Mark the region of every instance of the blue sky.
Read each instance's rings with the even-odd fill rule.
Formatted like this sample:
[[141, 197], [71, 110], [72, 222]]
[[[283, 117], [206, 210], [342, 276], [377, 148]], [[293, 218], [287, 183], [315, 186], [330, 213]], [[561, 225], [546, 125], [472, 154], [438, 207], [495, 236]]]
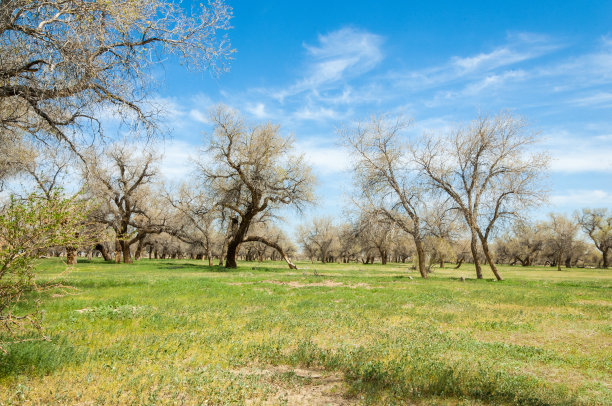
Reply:
[[[207, 121], [208, 109], [220, 102], [240, 110], [251, 122], [271, 121], [282, 125], [282, 131], [295, 134], [298, 152], [304, 153], [318, 175], [318, 206], [307, 213], [307, 218], [316, 215], [340, 215], [350, 183], [349, 155], [338, 144], [336, 129], [381, 113], [400, 114], [413, 120], [412, 133], [441, 132], [475, 118], [479, 112], [494, 114], [503, 108], [525, 117], [533, 130], [540, 134], [540, 148], [548, 150], [553, 158], [549, 179], [550, 203], [539, 214], [554, 211], [570, 213], [580, 207], [612, 207], [612, 1], [438, 2], [360, 2], [328, 1], [299, 2], [277, 1], [230, 1], [235, 15], [229, 37], [236, 52], [228, 72], [218, 77], [188, 71], [169, 62], [159, 76], [163, 84], [155, 96], [168, 108], [168, 125], [173, 128], [172, 138], [166, 141], [164, 170], [167, 177], [177, 179], [189, 172], [188, 159], [202, 144], [203, 134], [211, 129]], [[300, 222], [291, 215], [288, 228]]]

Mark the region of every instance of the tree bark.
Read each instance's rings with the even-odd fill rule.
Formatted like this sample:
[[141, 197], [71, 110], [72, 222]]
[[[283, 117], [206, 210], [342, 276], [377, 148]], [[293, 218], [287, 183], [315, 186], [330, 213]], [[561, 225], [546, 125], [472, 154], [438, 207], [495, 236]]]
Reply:
[[285, 261], [288, 265], [290, 269], [298, 269], [297, 267], [286, 254], [280, 245], [274, 242], [268, 240], [262, 237], [254, 236], [250, 236], [245, 238], [243, 242], [252, 242], [254, 241], [263, 243], [275, 249]]
[[137, 261], [141, 259], [143, 247], [143, 239], [139, 239], [137, 247], [135, 253], [135, 260], [137, 260]]
[[116, 263], [120, 263], [121, 261], [121, 255], [122, 249], [121, 244], [119, 240], [116, 240], [115, 243], [115, 261]]
[[487, 241], [483, 238], [482, 237], [481, 242], [481, 243], [485, 257], [491, 268], [491, 269], [495, 276], [498, 281], [500, 281], [504, 279], [501, 277], [495, 264], [490, 253], [489, 247]]
[[459, 269], [461, 266], [464, 260], [464, 256], [462, 255], [459, 259], [457, 264], [454, 269]]
[[66, 260], [68, 265], [76, 265], [77, 263], [77, 248], [73, 247], [66, 247]]
[[609, 265], [608, 260], [608, 249], [606, 249], [602, 252], [603, 256], [603, 260], [602, 267], [604, 269], [608, 268]]
[[112, 259], [109, 254], [104, 245], [102, 244], [96, 244], [95, 249], [99, 251], [103, 257], [104, 260], [107, 261], [112, 261]]
[[129, 264], [133, 262], [132, 260], [129, 242], [123, 239], [120, 243], [122, 251], [123, 257], [123, 262], [127, 264]]
[[422, 277], [423, 278], [427, 278], [427, 274], [425, 262], [425, 252], [422, 240], [419, 238], [414, 238], [413, 236], [415, 244], [417, 255], [418, 264], [418, 268], [419, 272]]
[[477, 238], [476, 231], [472, 229], [471, 232], [471, 243], [470, 245], [472, 253], [474, 263], [476, 271], [477, 279], [483, 279], [483, 276], [481, 267], [478, 255], [478, 243]]

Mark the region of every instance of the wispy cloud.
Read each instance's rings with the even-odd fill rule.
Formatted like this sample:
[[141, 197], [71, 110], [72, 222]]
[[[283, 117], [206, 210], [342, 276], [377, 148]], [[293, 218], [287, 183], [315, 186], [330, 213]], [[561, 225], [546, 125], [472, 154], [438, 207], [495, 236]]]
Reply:
[[381, 49], [383, 37], [369, 32], [352, 28], [343, 28], [324, 35], [319, 35], [317, 45], [304, 44], [309, 60], [305, 69], [305, 76], [287, 89], [276, 92], [275, 97], [280, 100], [307, 91], [318, 91], [321, 87], [368, 72], [378, 65], [383, 60], [383, 53]]
[[304, 155], [306, 161], [319, 173], [325, 175], [335, 174], [346, 171], [351, 168], [351, 158], [348, 152], [342, 147], [324, 142], [320, 140], [311, 139], [301, 141], [296, 144], [296, 151]]
[[564, 194], [557, 194], [550, 197], [550, 202], [558, 206], [570, 206], [574, 207], [578, 206], [601, 207], [608, 207], [612, 199], [612, 194], [603, 190], [570, 190]]
[[552, 160], [550, 169], [554, 172], [563, 173], [605, 172], [612, 173], [612, 148], [611, 137], [609, 134], [593, 135], [589, 136], [585, 134], [566, 130], [560, 130], [550, 133], [544, 136], [545, 141], [542, 143], [551, 156]]

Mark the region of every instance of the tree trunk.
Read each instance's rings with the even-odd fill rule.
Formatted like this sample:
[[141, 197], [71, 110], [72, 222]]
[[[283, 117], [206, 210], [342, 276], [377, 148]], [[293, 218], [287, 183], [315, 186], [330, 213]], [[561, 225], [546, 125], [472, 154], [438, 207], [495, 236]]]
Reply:
[[143, 247], [143, 239], [138, 240], [138, 244], [135, 253], [135, 260], [137, 260], [137, 261], [141, 259]]
[[425, 251], [424, 249], [422, 240], [419, 238], [413, 237], [415, 243], [417, 255], [418, 264], [418, 268], [419, 272], [422, 277], [423, 278], [427, 278], [427, 274], [425, 262]]
[[608, 249], [606, 249], [602, 252], [603, 256], [603, 260], [602, 267], [604, 269], [608, 268], [608, 253]]
[[464, 256], [462, 255], [459, 259], [457, 264], [454, 269], [459, 269], [461, 266], [464, 260]]
[[129, 242], [125, 240], [122, 240], [120, 244], [121, 246], [123, 257], [123, 262], [127, 264], [133, 263], [131, 255]]
[[213, 265], [213, 260], [211, 255], [209, 255], [207, 256], [208, 260], [208, 265], [212, 267]]
[[298, 269], [297, 267], [286, 254], [280, 245], [274, 242], [269, 241], [262, 237], [254, 236], [249, 236], [244, 239], [244, 242], [260, 242], [265, 244], [275, 249], [285, 261], [288, 265], [290, 269]]
[[97, 244], [95, 247], [95, 249], [99, 251], [103, 257], [104, 260], [107, 261], [112, 261], [112, 259], [109, 254], [104, 245], [102, 244]]
[[119, 240], [116, 240], [115, 243], [115, 261], [116, 263], [120, 263], [121, 261], [121, 255], [122, 249], [121, 244]]
[[476, 232], [475, 230], [471, 230], [471, 249], [474, 263], [476, 271], [477, 279], [483, 279], [483, 276], [481, 267], [478, 255], [478, 244]]
[[487, 241], [483, 238], [481, 238], [481, 243], [485, 256], [485, 257], [491, 268], [491, 269], [495, 276], [498, 281], [500, 281], [504, 279], [501, 277], [495, 264], [490, 253], [489, 247]]
[[561, 252], [558, 256], [556, 263], [557, 261], [557, 270], [560, 271], [562, 270], [561, 267], [562, 254]]
[[73, 247], [66, 247], [66, 260], [68, 265], [76, 265], [77, 263], [77, 248]]
[[236, 239], [233, 239], [228, 243], [226, 255], [226, 260], [225, 267], [228, 268], [237, 268], [236, 255], [237, 257], [237, 251], [240, 244]]
[[565, 261], [565, 267], [568, 268], [572, 268], [571, 261], [572, 260], [571, 256], [568, 256]]

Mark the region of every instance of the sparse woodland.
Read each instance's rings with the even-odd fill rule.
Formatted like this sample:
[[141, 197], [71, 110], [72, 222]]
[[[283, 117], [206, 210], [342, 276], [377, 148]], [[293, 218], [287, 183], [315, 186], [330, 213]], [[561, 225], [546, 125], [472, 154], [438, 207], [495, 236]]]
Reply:
[[[229, 106], [217, 105], [209, 114], [210, 129], [198, 155], [193, 156], [189, 177], [167, 180], [161, 168], [159, 110], [147, 99], [154, 84], [150, 69], [172, 55], [194, 69], [224, 72], [234, 52], [226, 36], [232, 12], [224, 1], [213, 1], [188, 12], [169, 0], [99, 1], [11, 0], [0, 3], [0, 188], [4, 196], [0, 204], [0, 326], [3, 336], [22, 342], [42, 335], [38, 307], [25, 314], [18, 309], [42, 288], [35, 283], [37, 259], [60, 256], [70, 267], [87, 258], [134, 267], [149, 260], [196, 260], [217, 270], [239, 268], [241, 262], [283, 261], [290, 270], [346, 265], [367, 273], [376, 266], [391, 268], [399, 263], [425, 280], [439, 272], [462, 271], [469, 267], [475, 279], [505, 280], [504, 269], [539, 266], [561, 271], [577, 268], [608, 268], [612, 257], [612, 208], [587, 206], [573, 213], [551, 213], [546, 217], [537, 216], [548, 199], [546, 176], [551, 157], [539, 151], [537, 131], [524, 118], [507, 111], [485, 113], [444, 133], [412, 134], [410, 121], [390, 115], [373, 116], [357, 124], [338, 124], [337, 140], [351, 156], [353, 186], [342, 217], [310, 216], [309, 211], [323, 196], [315, 196], [317, 181], [309, 164], [296, 146], [294, 137], [274, 122], [251, 122]], [[305, 218], [296, 230], [287, 231], [281, 215], [290, 211]], [[120, 138], [104, 127], [107, 116], [121, 117]]]

